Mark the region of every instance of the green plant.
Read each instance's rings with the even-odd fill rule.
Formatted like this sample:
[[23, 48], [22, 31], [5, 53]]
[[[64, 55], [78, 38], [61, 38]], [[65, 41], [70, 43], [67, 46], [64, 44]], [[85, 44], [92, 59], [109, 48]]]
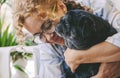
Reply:
[[26, 74], [25, 68], [21, 66], [16, 64], [17, 65], [14, 64], [17, 60], [22, 59], [26, 60], [27, 62], [27, 60], [32, 58], [33, 56], [33, 54], [32, 53], [24, 52], [16, 51], [12, 51], [10, 54], [10, 55], [12, 59], [13, 67], [18, 70]]
[[16, 51], [12, 51], [10, 54], [10, 55], [12, 58], [13, 63], [19, 59], [22, 58], [20, 59], [24, 59], [28, 60], [30, 57], [31, 59], [33, 54], [32, 53], [22, 52]]
[[10, 28], [9, 24], [4, 31], [2, 31], [4, 22], [4, 18], [0, 17], [0, 47], [11, 46], [17, 45], [15, 36], [15, 32], [13, 32], [9, 33], [9, 26]]
[[6, 0], [0, 0], [0, 4], [2, 4], [6, 2]]
[[14, 65], [14, 68], [26, 74], [25, 69], [24, 71], [24, 67], [23, 69], [20, 65]]

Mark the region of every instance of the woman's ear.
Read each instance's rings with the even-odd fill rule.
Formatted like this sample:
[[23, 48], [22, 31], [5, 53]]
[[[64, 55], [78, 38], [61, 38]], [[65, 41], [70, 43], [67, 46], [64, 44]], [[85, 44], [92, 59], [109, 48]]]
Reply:
[[58, 3], [58, 7], [65, 13], [67, 12], [67, 8], [65, 4], [64, 5], [63, 1], [60, 0]]

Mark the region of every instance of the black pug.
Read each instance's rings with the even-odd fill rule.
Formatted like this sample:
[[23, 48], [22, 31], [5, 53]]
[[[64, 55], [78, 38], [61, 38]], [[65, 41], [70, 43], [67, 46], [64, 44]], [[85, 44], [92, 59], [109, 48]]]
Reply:
[[[64, 17], [62, 17], [60, 21], [56, 27], [55, 32], [65, 40], [65, 44], [68, 48], [80, 50], [84, 50], [88, 49], [92, 46], [99, 43], [104, 41], [107, 37], [112, 35], [118, 32], [106, 21], [101, 18], [90, 13], [82, 10], [76, 9], [77, 10], [72, 10], [66, 13]], [[74, 74], [75, 74], [74, 78], [90, 78], [92, 76], [96, 75], [99, 69], [100, 65], [100, 63], [93, 63], [89, 64], [82, 64], [79, 66]]]

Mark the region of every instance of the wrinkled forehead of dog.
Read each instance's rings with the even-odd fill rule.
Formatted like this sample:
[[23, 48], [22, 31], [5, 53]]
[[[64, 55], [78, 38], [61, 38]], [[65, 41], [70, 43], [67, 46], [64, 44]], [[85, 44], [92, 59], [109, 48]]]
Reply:
[[[93, 19], [92, 16], [94, 16], [90, 13], [83, 10], [77, 9], [76, 10], [72, 10], [66, 13], [65, 16], [62, 17], [60, 21], [57, 25], [55, 30], [58, 35], [63, 37], [66, 36], [66, 37], [71, 35], [70, 31], [74, 29], [79, 28], [79, 31], [81, 29], [78, 27], [81, 27], [82, 30], [82, 28], [85, 24], [89, 24], [93, 23]], [[77, 31], [76, 29], [75, 31]]]

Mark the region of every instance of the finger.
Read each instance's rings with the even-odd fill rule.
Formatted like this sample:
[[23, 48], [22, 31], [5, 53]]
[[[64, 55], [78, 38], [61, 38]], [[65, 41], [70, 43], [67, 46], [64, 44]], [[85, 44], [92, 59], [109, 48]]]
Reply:
[[72, 64], [65, 59], [65, 61], [68, 67], [69, 66], [70, 68], [70, 64]]
[[64, 55], [65, 59], [69, 58], [70, 52], [69, 53], [68, 48], [64, 53]]
[[76, 64], [76, 65], [71, 64], [70, 67], [72, 72], [74, 73], [76, 69], [79, 65]]
[[99, 76], [100, 75], [96, 75], [89, 78], [103, 78]]
[[67, 54], [67, 52], [64, 52], [64, 58]]
[[70, 52], [71, 49], [69, 48], [68, 47], [65, 51], [65, 53]]
[[93, 77], [89, 77], [92, 78], [96, 78], [96, 76], [91, 76]]

